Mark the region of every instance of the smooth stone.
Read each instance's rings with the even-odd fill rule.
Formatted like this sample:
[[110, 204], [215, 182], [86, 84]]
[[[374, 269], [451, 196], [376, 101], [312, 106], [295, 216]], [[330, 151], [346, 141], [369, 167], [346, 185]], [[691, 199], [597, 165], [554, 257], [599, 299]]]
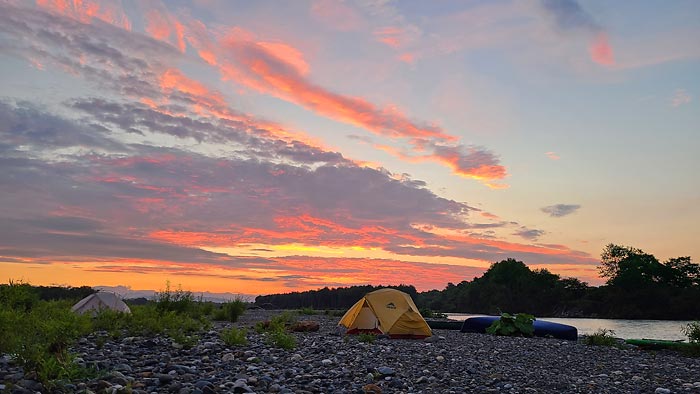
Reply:
[[227, 353], [222, 356], [222, 360], [223, 362], [227, 362], [234, 361], [235, 359], [235, 355], [232, 353]]
[[377, 368], [377, 372], [382, 375], [385, 376], [391, 376], [395, 374], [395, 372], [392, 368], [383, 366]]
[[159, 383], [162, 385], [168, 384], [169, 383], [174, 379], [173, 375], [167, 374], [155, 374], [155, 378], [158, 379]]
[[671, 392], [671, 390], [666, 388], [662, 388], [660, 387], [656, 389], [654, 393], [657, 394], [670, 394]]

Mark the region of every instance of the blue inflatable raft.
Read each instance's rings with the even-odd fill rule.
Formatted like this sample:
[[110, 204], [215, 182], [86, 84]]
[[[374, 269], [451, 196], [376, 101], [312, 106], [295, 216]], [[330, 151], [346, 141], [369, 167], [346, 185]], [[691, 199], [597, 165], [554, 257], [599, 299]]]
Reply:
[[[567, 340], [578, 340], [578, 333], [576, 327], [568, 325], [539, 320], [535, 320], [533, 323], [535, 336], [546, 337], [550, 337]], [[482, 333], [486, 333], [486, 329], [495, 321], [501, 318], [497, 316], [481, 316], [479, 317], [475, 317], [467, 318], [462, 325], [461, 332]]]

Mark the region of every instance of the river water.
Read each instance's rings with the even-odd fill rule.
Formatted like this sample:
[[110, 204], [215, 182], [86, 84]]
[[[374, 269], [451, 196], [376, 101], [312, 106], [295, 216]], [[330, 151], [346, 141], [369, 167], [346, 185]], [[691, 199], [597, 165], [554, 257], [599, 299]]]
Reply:
[[[627, 339], [639, 339], [643, 338], [654, 339], [677, 340], [688, 339], [680, 330], [691, 321], [646, 320], [603, 319], [587, 318], [537, 318], [543, 320], [570, 325], [577, 328], [579, 335], [588, 335], [594, 333], [601, 328], [613, 330], [615, 337]], [[469, 317], [482, 315], [469, 314], [447, 313], [449, 318], [455, 320], [464, 320]]]

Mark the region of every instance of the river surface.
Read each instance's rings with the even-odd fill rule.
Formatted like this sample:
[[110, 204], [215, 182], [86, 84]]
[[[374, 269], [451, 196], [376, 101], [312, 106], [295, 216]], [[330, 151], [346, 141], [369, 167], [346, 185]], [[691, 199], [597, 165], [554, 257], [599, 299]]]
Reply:
[[[680, 330], [691, 321], [648, 320], [599, 319], [593, 318], [537, 318], [543, 320], [570, 325], [577, 328], [579, 335], [587, 335], [595, 333], [597, 330], [602, 328], [615, 331], [613, 336], [626, 339], [639, 339], [643, 338], [654, 339], [677, 340], [688, 339]], [[447, 313], [449, 318], [455, 320], [464, 320], [469, 317], [484, 315], [470, 314]]]

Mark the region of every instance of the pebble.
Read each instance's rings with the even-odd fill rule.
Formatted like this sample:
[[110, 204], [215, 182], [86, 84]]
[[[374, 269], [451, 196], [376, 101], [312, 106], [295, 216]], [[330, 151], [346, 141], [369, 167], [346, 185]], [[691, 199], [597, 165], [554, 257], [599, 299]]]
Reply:
[[[272, 347], [263, 336], [252, 329], [256, 322], [268, 319], [278, 311], [249, 310], [233, 326], [248, 329], [248, 345], [228, 348], [219, 338], [220, 330], [232, 327], [231, 323], [215, 322], [210, 330], [196, 334], [200, 341], [187, 351], [176, 348], [168, 337], [133, 337], [117, 339], [90, 333], [70, 350], [87, 365], [99, 365], [103, 373], [100, 379], [66, 382], [63, 392], [102, 393], [121, 393], [131, 389], [134, 394], [289, 393], [331, 393], [362, 394], [368, 392], [430, 394], [476, 392], [531, 393], [570, 392], [651, 393], [700, 392], [700, 359], [687, 358], [670, 352], [646, 352], [638, 350], [587, 346], [581, 343], [541, 338], [510, 338], [437, 329], [432, 340], [379, 339], [371, 343], [360, 342], [356, 336], [337, 336], [337, 318], [318, 314], [312, 318], [319, 322], [319, 331], [292, 333], [299, 345], [292, 351]], [[10, 388], [18, 393], [45, 392], [44, 388], [30, 378], [5, 355], [0, 355], [0, 392]]]

